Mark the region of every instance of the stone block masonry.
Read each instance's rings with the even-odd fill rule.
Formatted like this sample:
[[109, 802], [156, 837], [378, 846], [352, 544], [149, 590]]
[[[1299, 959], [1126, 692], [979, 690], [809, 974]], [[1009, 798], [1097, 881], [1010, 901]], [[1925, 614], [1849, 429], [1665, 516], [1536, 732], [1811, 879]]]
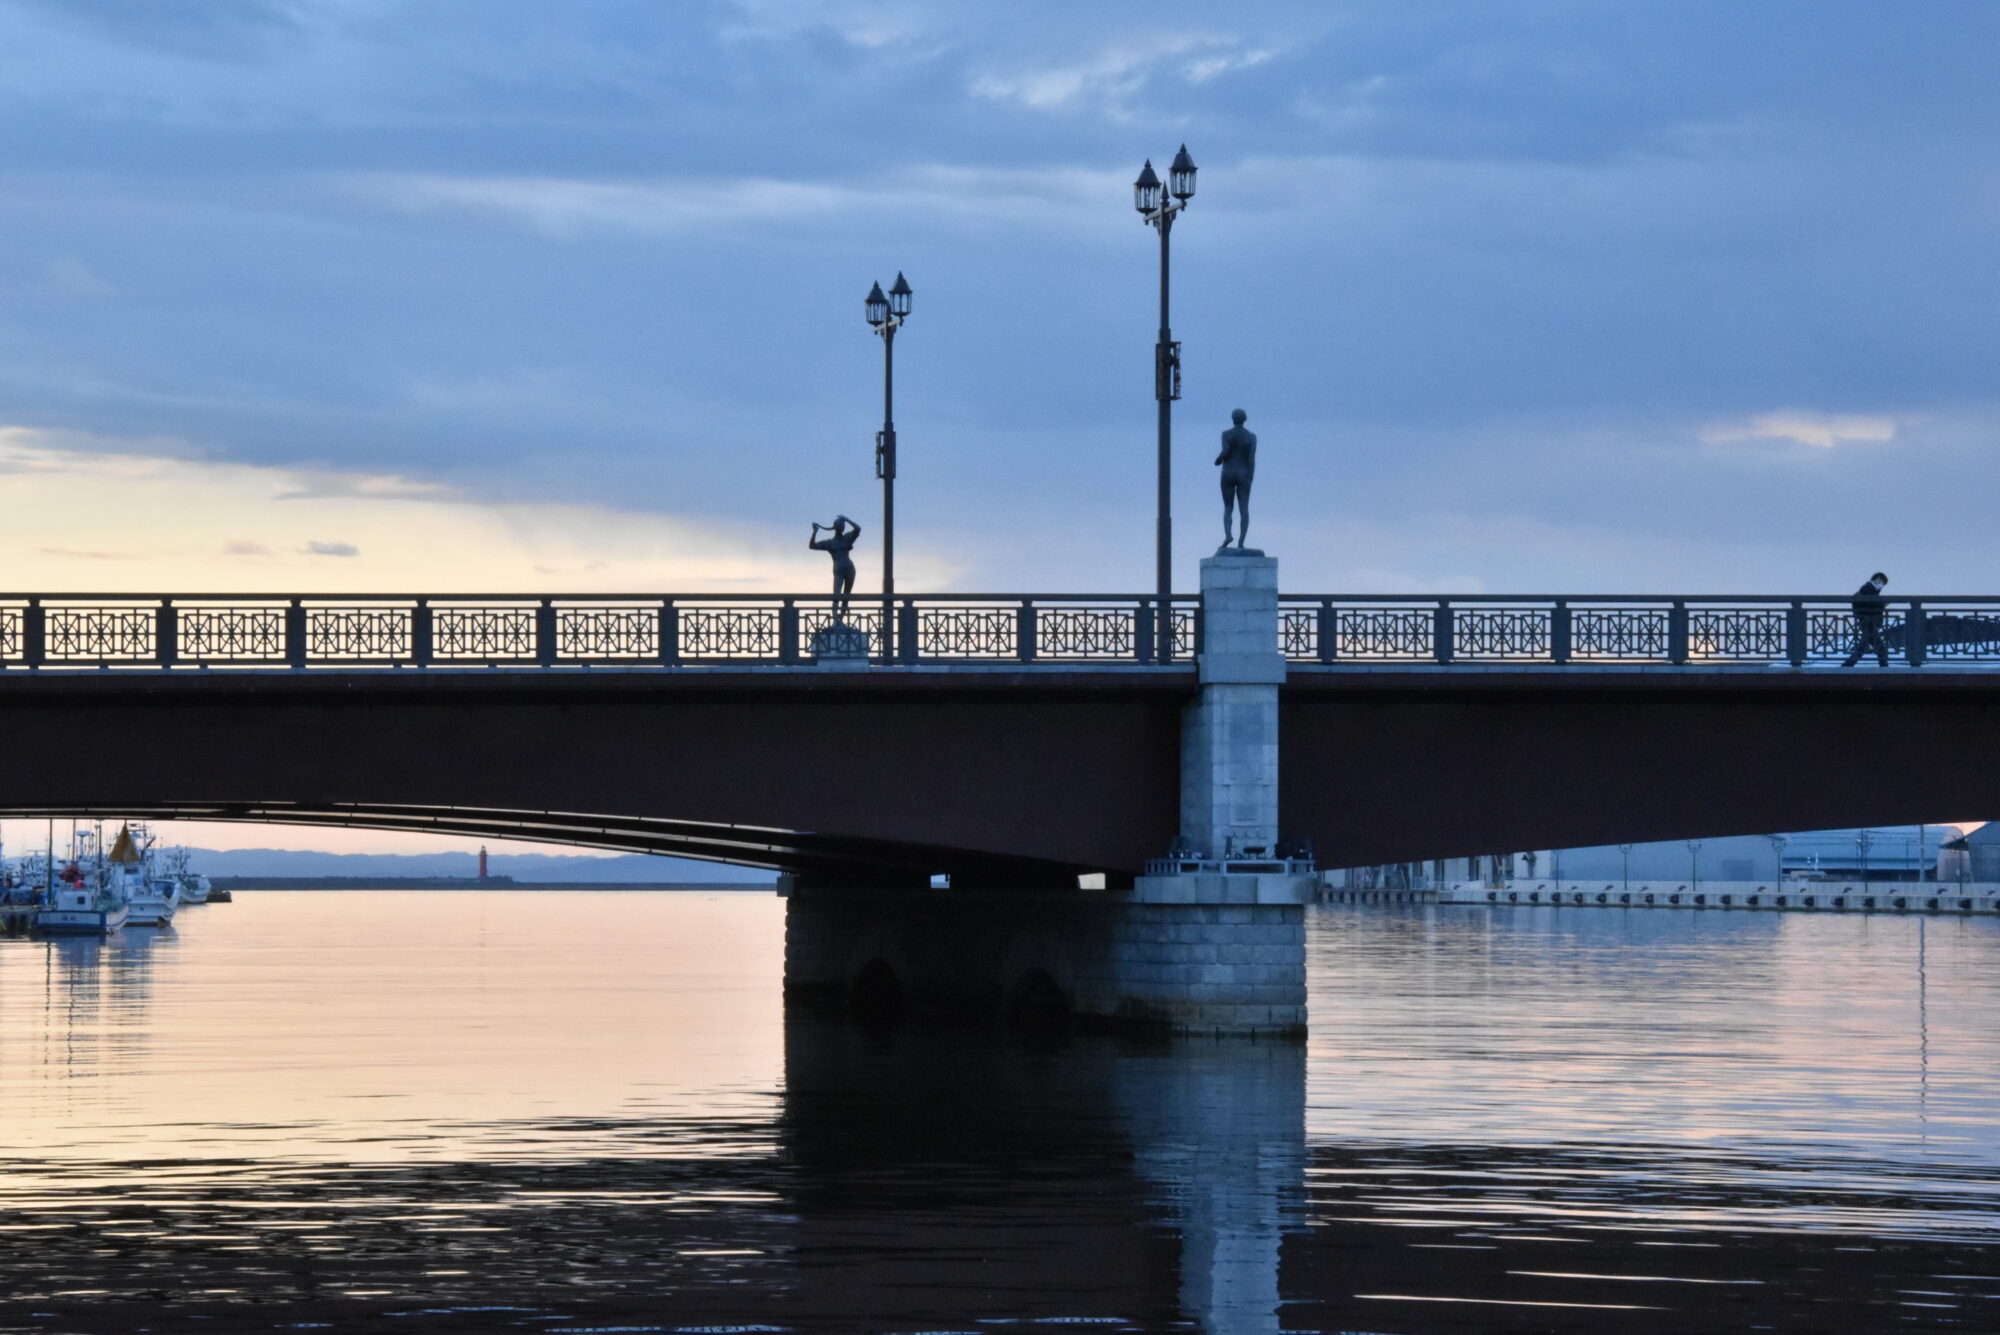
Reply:
[[912, 1008], [979, 1018], [1000, 1018], [1044, 984], [1053, 986], [1073, 1015], [1086, 1024], [1159, 1029], [1177, 1033], [1300, 1036], [1306, 1027], [1303, 907], [1297, 903], [1187, 904], [1135, 902], [1129, 894], [1104, 891], [1046, 892], [941, 889], [875, 892], [805, 885], [795, 888], [787, 904], [785, 984], [789, 1000], [839, 1002], [867, 980], [888, 980]]
[[1213, 859], [1236, 856], [1253, 849], [1268, 857], [1278, 840], [1278, 686], [1285, 678], [1286, 664], [1278, 648], [1277, 562], [1269, 557], [1217, 556], [1202, 561], [1203, 649], [1199, 659], [1200, 695], [1184, 712], [1182, 729], [1181, 834], [1185, 848]]

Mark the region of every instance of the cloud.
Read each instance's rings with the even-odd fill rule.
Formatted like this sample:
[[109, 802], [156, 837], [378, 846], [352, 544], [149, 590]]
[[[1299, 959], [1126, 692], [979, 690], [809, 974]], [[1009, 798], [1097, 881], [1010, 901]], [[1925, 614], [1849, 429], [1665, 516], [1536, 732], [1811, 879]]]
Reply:
[[44, 268], [44, 287], [53, 295], [60, 298], [93, 299], [107, 298], [116, 295], [116, 289], [98, 275], [79, 258], [62, 256], [50, 260]]
[[[1271, 58], [1275, 51], [1241, 51], [1234, 40], [1194, 34], [1179, 34], [1105, 47], [1085, 61], [977, 75], [968, 89], [975, 98], [1016, 102], [1041, 111], [1065, 109], [1092, 103], [1121, 116], [1163, 68], [1176, 69], [1189, 81], [1202, 84], [1234, 69], [1245, 68]], [[1176, 63], [1175, 58], [1201, 52], [1186, 62]]]
[[455, 208], [518, 215], [546, 232], [562, 234], [588, 223], [654, 231], [809, 217], [831, 211], [855, 199], [854, 192], [836, 187], [770, 178], [582, 179], [547, 176], [478, 176], [410, 173], [373, 173], [331, 178], [358, 198], [416, 213]]
[[1704, 427], [1699, 434], [1704, 443], [1715, 444], [1764, 440], [1790, 441], [1826, 450], [1848, 442], [1882, 443], [1894, 440], [1902, 423], [1896, 417], [1878, 414], [1831, 414], [1793, 410], [1780, 410]]
[[[88, 516], [88, 534], [117, 534], [118, 549], [39, 544], [71, 530], [39, 524], [0, 526], [0, 563], [17, 587], [192, 591], [220, 589], [294, 594], [331, 590], [429, 588], [457, 592], [538, 587], [556, 580], [565, 592], [819, 589], [826, 579], [826, 564], [791, 526], [716, 517], [689, 518], [612, 506], [554, 502], [483, 500], [445, 489], [421, 497], [364, 485], [370, 475], [319, 474], [318, 495], [300, 499], [292, 470], [202, 457], [145, 455], [145, 442], [92, 435], [88, 449], [62, 449], [63, 433], [0, 426], [0, 482], [10, 512], [42, 516]], [[913, 582], [927, 588], [949, 588], [959, 567], [938, 562], [917, 545], [903, 561]], [[306, 538], [314, 530], [343, 534], [340, 540]], [[6, 466], [25, 460], [39, 466], [9, 473]]]
[[132, 561], [144, 559], [140, 553], [48, 546], [37, 548], [41, 553], [59, 557], [92, 561]]
[[289, 470], [288, 485], [272, 498], [279, 501], [314, 500], [347, 497], [380, 500], [435, 501], [448, 498], [453, 490], [443, 484], [390, 475]]

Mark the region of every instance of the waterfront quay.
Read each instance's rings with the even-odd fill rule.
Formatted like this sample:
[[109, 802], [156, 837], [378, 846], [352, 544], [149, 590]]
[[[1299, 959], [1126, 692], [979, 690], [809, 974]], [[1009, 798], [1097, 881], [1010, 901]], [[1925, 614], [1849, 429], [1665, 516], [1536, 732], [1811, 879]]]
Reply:
[[1604, 908], [1779, 912], [1933, 914], [1964, 916], [2000, 916], [2000, 883], [1946, 885], [1892, 881], [1870, 882], [1801, 882], [1776, 886], [1767, 882], [1667, 883], [1627, 886], [1575, 881], [1544, 881], [1497, 888], [1478, 883], [1452, 883], [1440, 887], [1411, 889], [1324, 887], [1320, 892], [1321, 902], [1351, 904], [1417, 903], [1494, 906], [1563, 906]]

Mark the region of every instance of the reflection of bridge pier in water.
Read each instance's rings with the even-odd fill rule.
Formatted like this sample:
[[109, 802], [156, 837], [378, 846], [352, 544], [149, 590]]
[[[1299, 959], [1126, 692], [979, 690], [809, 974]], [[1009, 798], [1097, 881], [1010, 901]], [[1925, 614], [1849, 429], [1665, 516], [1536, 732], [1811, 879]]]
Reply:
[[[785, 1104], [779, 1139], [796, 1183], [795, 1302], [817, 1321], [838, 1325], [964, 1324], [971, 1318], [1030, 1320], [1113, 1316], [1149, 1329], [1192, 1321], [1215, 1335], [1276, 1333], [1281, 1239], [1303, 1196], [1305, 1051], [1299, 1044], [1196, 1040], [1134, 1047], [1098, 1037], [1041, 1045], [980, 1032], [903, 1029], [876, 1033], [820, 1017], [793, 1016], [787, 1022]], [[977, 1196], [940, 1201], [953, 1188]]]

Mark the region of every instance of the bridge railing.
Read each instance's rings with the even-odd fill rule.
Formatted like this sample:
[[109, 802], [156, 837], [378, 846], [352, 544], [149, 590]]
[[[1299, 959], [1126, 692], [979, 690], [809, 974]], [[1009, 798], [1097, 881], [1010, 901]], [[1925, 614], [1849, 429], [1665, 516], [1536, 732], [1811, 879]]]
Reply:
[[[1290, 662], [1334, 665], [1483, 663], [1532, 665], [1689, 664], [1803, 665], [1844, 660], [1856, 646], [1858, 629], [1849, 597], [1456, 596], [1442, 599], [1391, 595], [1283, 596], [1280, 601], [1280, 648]], [[2000, 597], [1886, 599], [1881, 636], [1894, 662], [2000, 660]]]
[[[920, 595], [851, 601], [843, 614], [827, 595], [312, 595], [213, 595], [53, 595], [0, 597], [0, 669], [700, 666], [780, 666], [811, 662], [817, 634], [840, 621], [866, 631], [875, 661], [902, 664], [1152, 664], [1158, 601], [1145, 595]], [[1279, 649], [1298, 664], [1381, 666], [1400, 664], [1636, 665], [1809, 664], [1841, 661], [1854, 648], [1857, 624], [1844, 597], [1504, 596], [1288, 595], [1279, 599]], [[2000, 662], [2000, 597], [1887, 599], [1882, 638], [1896, 661]], [[1199, 599], [1182, 595], [1171, 600], [1173, 662], [1189, 662], [1202, 644]]]
[[[1152, 663], [1158, 600], [1144, 595], [931, 595], [851, 600], [844, 611], [827, 595], [521, 595], [213, 595], [47, 595], [0, 598], [0, 669], [669, 666], [778, 666], [811, 662], [817, 634], [840, 622], [866, 631], [876, 661], [900, 663]], [[1172, 659], [1188, 662], [1200, 647], [1199, 599], [1189, 596], [1171, 600]]]

